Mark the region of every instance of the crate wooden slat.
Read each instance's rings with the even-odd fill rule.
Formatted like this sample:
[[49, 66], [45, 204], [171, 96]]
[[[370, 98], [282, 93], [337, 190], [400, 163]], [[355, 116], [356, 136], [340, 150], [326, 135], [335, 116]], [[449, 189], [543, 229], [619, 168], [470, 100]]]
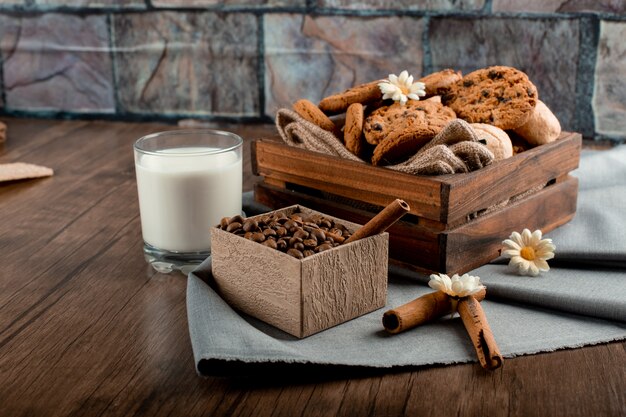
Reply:
[[[465, 273], [500, 256], [501, 242], [514, 230], [520, 231], [524, 228], [539, 229], [546, 233], [571, 220], [575, 214], [578, 183], [575, 177], [569, 177], [563, 181], [553, 184], [536, 193], [505, 208], [485, 215], [452, 229], [439, 232], [409, 221], [400, 221], [388, 229], [390, 236], [389, 246], [390, 258], [417, 270], [428, 272]], [[364, 224], [376, 214], [340, 203], [326, 200], [305, 193], [283, 189], [265, 184], [256, 184], [255, 195], [258, 202], [273, 207], [287, 206], [298, 203], [356, 223]]]
[[[564, 132], [557, 141], [531, 149], [472, 173], [441, 176], [414, 176], [291, 147], [272, 139], [256, 140], [253, 145], [253, 170], [265, 180], [255, 187], [255, 199], [273, 209], [297, 203], [357, 223], [365, 223], [383, 207], [396, 198], [402, 198], [411, 205], [411, 214], [390, 228], [389, 258], [418, 270], [457, 273], [466, 272], [499, 257], [502, 240], [508, 237], [512, 231], [525, 228], [540, 229], [546, 233], [570, 220], [575, 215], [578, 184], [577, 179], [567, 174], [578, 166], [582, 138], [579, 134]], [[497, 204], [513, 198], [514, 202], [510, 202], [503, 208], [493, 209]], [[524, 197], [518, 197], [531, 189], [545, 187]], [[488, 214], [480, 214], [489, 208]]]
[[518, 195], [535, 186], [544, 184], [568, 173], [578, 167], [582, 138], [580, 134], [564, 132], [558, 140], [549, 144], [533, 148], [506, 160], [497, 162], [485, 168], [463, 175], [452, 175], [446, 176], [445, 182], [448, 188], [447, 199], [447, 210], [442, 221], [451, 224], [455, 223], [462, 219], [468, 214], [489, 207], [495, 202]]
[[253, 169], [256, 175], [261, 175], [271, 182], [295, 184], [382, 207], [397, 197], [409, 202], [412, 214], [451, 226], [461, 224], [468, 215], [519, 194], [533, 187], [565, 175], [577, 167], [582, 139], [579, 133], [564, 132], [557, 141], [527, 151], [472, 173], [430, 177], [426, 176], [414, 176], [288, 146], [273, 139], [261, 139], [253, 143]]
[[253, 141], [252, 148], [253, 170], [256, 175], [260, 175], [268, 179], [304, 186], [380, 206], [385, 206], [396, 198], [403, 198], [411, 207], [411, 212], [432, 219], [439, 220], [441, 203], [441, 182], [436, 179], [418, 177], [399, 173], [393, 171], [288, 146], [270, 138]]

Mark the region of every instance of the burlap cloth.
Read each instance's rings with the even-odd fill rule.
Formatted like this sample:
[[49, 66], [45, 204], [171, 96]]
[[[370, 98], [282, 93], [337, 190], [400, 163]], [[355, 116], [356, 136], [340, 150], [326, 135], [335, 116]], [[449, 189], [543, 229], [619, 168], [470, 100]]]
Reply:
[[[466, 122], [460, 119], [455, 119], [447, 124], [442, 131], [416, 153], [405, 161], [395, 165], [388, 165], [386, 168], [414, 175], [437, 175], [470, 172], [491, 164], [495, 158], [492, 152], [482, 144], [471, 126]], [[280, 109], [276, 116], [276, 126], [281, 137], [287, 145], [336, 156], [353, 161], [365, 163], [366, 162], [349, 152], [341, 141], [335, 135], [304, 119], [292, 110], [286, 109]]]

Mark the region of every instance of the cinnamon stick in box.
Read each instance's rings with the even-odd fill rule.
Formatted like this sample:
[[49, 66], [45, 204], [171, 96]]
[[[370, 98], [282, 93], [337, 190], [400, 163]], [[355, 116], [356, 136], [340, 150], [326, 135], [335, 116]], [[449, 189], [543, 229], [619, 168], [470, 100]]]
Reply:
[[400, 199], [396, 199], [382, 210], [374, 217], [362, 227], [353, 233], [344, 243], [348, 243], [367, 237], [382, 233], [389, 227], [401, 218], [402, 216], [410, 211], [409, 204]]

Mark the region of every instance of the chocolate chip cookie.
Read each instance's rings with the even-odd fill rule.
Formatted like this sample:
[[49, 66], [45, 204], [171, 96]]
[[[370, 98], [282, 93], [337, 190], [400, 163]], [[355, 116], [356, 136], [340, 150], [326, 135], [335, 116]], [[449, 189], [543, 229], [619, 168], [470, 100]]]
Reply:
[[493, 66], [472, 72], [450, 86], [449, 90], [442, 96], [442, 103], [452, 108], [459, 117], [471, 123], [484, 123], [493, 125], [505, 130], [514, 129], [526, 123], [530, 116], [538, 100], [538, 94], [535, 86], [522, 71], [507, 66]]
[[455, 114], [451, 109], [433, 101], [420, 101], [410, 100], [404, 107], [399, 103], [395, 103], [389, 106], [382, 107], [373, 112], [366, 120], [364, 124], [364, 134], [367, 141], [372, 144], [377, 144], [372, 157], [372, 165], [390, 164], [406, 159], [411, 156], [438, 133], [439, 133], [448, 122], [456, 118]]
[[430, 97], [445, 94], [449, 89], [452, 84], [462, 79], [462, 75], [460, 71], [455, 71], [452, 69], [445, 69], [440, 71], [432, 73], [418, 80], [419, 81], [425, 84], [426, 97]]

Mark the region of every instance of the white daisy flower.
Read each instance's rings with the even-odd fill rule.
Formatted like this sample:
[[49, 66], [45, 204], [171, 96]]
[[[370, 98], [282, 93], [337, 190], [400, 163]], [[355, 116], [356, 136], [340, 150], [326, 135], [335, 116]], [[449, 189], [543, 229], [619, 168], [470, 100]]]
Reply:
[[430, 276], [429, 286], [434, 289], [445, 293], [452, 297], [462, 298], [476, 293], [485, 288], [485, 286], [480, 283], [480, 278], [476, 276], [471, 276], [467, 274], [460, 276], [458, 274], [454, 274], [451, 278], [445, 274], [434, 274]]
[[407, 99], [417, 100], [421, 97], [426, 95], [425, 88], [425, 84], [418, 81], [413, 83], [414, 77], [409, 75], [405, 69], [397, 76], [393, 74], [389, 74], [389, 78], [378, 84], [379, 87], [383, 95], [383, 100], [390, 99], [398, 101], [403, 105], [409, 100]]
[[546, 271], [550, 270], [547, 260], [554, 258], [555, 245], [553, 244], [551, 239], [542, 239], [542, 233], [539, 229], [531, 233], [528, 229], [524, 229], [521, 234], [517, 232], [513, 232], [510, 237], [502, 242], [506, 249], [501, 252], [503, 256], [510, 258], [509, 266], [517, 270], [520, 275], [524, 275], [537, 276], [540, 271]]

